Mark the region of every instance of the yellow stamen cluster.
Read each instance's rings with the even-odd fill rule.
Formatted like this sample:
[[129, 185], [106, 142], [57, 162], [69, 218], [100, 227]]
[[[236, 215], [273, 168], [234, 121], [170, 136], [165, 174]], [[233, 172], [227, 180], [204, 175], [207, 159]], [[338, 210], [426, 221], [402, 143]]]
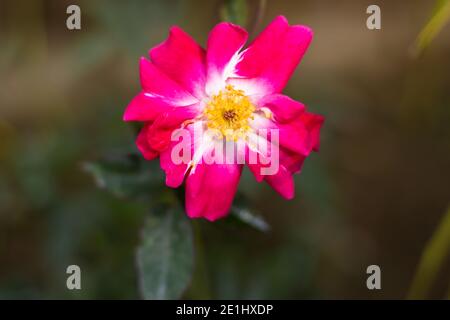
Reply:
[[248, 121], [253, 118], [254, 106], [242, 90], [237, 90], [231, 85], [227, 85], [225, 89], [214, 95], [208, 103], [204, 111], [204, 115], [206, 116], [208, 128], [217, 132], [228, 140], [235, 140], [245, 137], [246, 133], [250, 128]]

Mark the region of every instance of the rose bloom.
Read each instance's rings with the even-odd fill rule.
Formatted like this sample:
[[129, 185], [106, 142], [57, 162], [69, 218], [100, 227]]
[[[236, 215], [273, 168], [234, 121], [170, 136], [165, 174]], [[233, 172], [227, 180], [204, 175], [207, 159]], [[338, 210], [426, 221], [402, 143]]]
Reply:
[[[244, 164], [236, 160], [240, 156], [258, 181], [265, 181], [282, 196], [287, 199], [294, 198], [294, 185], [293, 174], [300, 172], [303, 162], [310, 152], [318, 150], [320, 128], [325, 118], [306, 111], [304, 105], [281, 93], [312, 40], [312, 29], [301, 25], [289, 25], [285, 17], [279, 16], [273, 20], [257, 38], [247, 48], [243, 49], [248, 37], [247, 32], [239, 26], [225, 22], [217, 24], [210, 33], [205, 50], [179, 27], [171, 27], [168, 39], [149, 51], [150, 59], [140, 58], [140, 76], [142, 91], [130, 102], [123, 116], [124, 121], [143, 121], [143, 126], [135, 143], [145, 159], [150, 160], [159, 157], [161, 167], [166, 175], [166, 185], [177, 188], [185, 181], [185, 200], [187, 215], [192, 218], [202, 217], [212, 221], [225, 216], [230, 210]], [[173, 161], [173, 151], [179, 141], [174, 141], [172, 134], [181, 128], [193, 133], [195, 125], [216, 133], [207, 135], [198, 143], [191, 142], [192, 161], [186, 162]], [[224, 141], [237, 146], [235, 161], [209, 164], [199, 159]], [[266, 150], [274, 150], [270, 136], [260, 136], [261, 129], [277, 130], [278, 141], [276, 148], [279, 163], [275, 173], [263, 175], [261, 169], [272, 165]], [[248, 161], [255, 154], [257, 161]]]

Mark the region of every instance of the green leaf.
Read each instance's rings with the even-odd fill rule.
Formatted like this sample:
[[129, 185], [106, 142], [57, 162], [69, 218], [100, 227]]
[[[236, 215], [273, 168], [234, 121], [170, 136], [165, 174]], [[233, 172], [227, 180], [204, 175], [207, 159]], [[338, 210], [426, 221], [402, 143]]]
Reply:
[[145, 299], [176, 299], [180, 297], [186, 288], [191, 278], [193, 270], [193, 240], [191, 224], [184, 213], [180, 206], [169, 208], [150, 216], [145, 225], [142, 232], [142, 241], [137, 252], [137, 261], [139, 276], [139, 282], [142, 294]]
[[423, 252], [412, 283], [408, 296], [409, 299], [424, 299], [426, 296], [441, 267], [443, 267], [445, 260], [449, 255], [450, 251], [450, 207], [449, 207], [441, 222], [426, 246]]
[[435, 9], [430, 19], [420, 33], [417, 38], [415, 44], [414, 50], [415, 55], [421, 54], [429, 45], [442, 29], [445, 25], [450, 19], [450, 0], [438, 0], [436, 3]]
[[248, 12], [247, 1], [245, 0], [225, 0], [222, 5], [220, 9], [220, 16], [221, 20], [234, 23], [243, 26], [247, 25]]
[[141, 160], [139, 156], [135, 155], [114, 157], [95, 162], [91, 162], [85, 163], [83, 167], [85, 171], [90, 173], [94, 178], [98, 187], [109, 191], [113, 194], [119, 197], [130, 198], [139, 198], [147, 199], [153, 191], [158, 191], [164, 182], [160, 169], [155, 161], [150, 162]]

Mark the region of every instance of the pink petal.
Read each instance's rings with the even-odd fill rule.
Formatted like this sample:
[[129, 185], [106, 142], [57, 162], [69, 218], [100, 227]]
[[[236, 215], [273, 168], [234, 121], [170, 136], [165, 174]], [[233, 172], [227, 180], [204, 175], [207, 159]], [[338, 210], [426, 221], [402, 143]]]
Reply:
[[[312, 39], [312, 31], [309, 27], [299, 25], [289, 26], [288, 22], [285, 17], [279, 16], [272, 21], [266, 28], [243, 53], [243, 57], [241, 62], [237, 64], [236, 68], [238, 76], [250, 79], [253, 83], [255, 78], [259, 78], [258, 82], [261, 82], [268, 87], [268, 93], [274, 93], [281, 92], [307, 49]], [[242, 83], [246, 80], [241, 79]]]
[[[270, 150], [269, 146], [272, 139], [269, 135], [267, 140], [261, 140], [266, 143], [266, 146], [260, 146], [259, 144], [258, 157], [253, 156], [252, 162], [249, 161], [251, 153], [255, 154], [256, 152], [247, 147], [246, 152], [246, 163], [258, 182], [265, 180], [271, 187], [286, 199], [292, 199], [294, 196], [294, 191], [295, 187], [292, 175], [300, 171], [304, 161], [311, 150], [310, 146], [304, 150], [300, 149], [301, 152], [290, 150], [295, 148], [295, 146], [291, 146], [290, 141], [285, 141], [284, 145], [288, 144], [292, 149], [288, 149], [282, 145], [280, 139], [280, 145], [278, 151], [278, 170], [272, 174], [267, 174], [269, 167], [272, 170], [276, 168], [275, 164], [273, 164], [269, 153], [264, 152], [263, 150]], [[310, 141], [309, 133], [306, 129], [307, 141]], [[263, 174], [263, 169], [265, 169], [266, 174]], [[297, 121], [302, 125], [301, 121]]]
[[124, 121], [152, 121], [161, 113], [172, 108], [173, 106], [170, 102], [158, 96], [154, 96], [145, 92], [141, 92], [135, 97], [132, 100], [127, 107], [124, 113], [123, 118]]
[[207, 45], [207, 77], [208, 81], [207, 88], [207, 92], [212, 93], [216, 93], [217, 90], [222, 88], [212, 88], [216, 85], [222, 86], [227, 77], [231, 76], [234, 71], [235, 66], [238, 61], [239, 50], [244, 46], [247, 40], [248, 36], [247, 32], [239, 26], [227, 22], [223, 22], [216, 25], [209, 34]]
[[265, 181], [276, 191], [282, 196], [287, 199], [291, 199], [294, 197], [295, 189], [294, 181], [292, 175], [292, 173], [283, 166], [281, 164], [278, 172], [274, 175], [269, 175], [265, 176]]
[[[172, 152], [176, 146], [180, 143], [188, 143], [184, 139], [180, 137], [177, 141], [171, 141], [169, 145], [166, 149], [161, 152], [160, 157], [160, 166], [164, 171], [166, 175], [166, 185], [170, 187], [176, 188], [180, 186], [183, 182], [185, 175], [189, 169], [188, 163], [184, 161], [180, 163], [175, 162], [172, 155]], [[194, 137], [190, 126], [186, 128], [190, 133], [190, 145], [191, 151], [190, 158], [192, 158], [194, 154]]]
[[250, 170], [253, 174], [258, 182], [265, 180], [270, 186], [282, 196], [287, 199], [291, 199], [294, 197], [294, 193], [295, 187], [292, 175], [300, 170], [304, 160], [306, 157], [296, 154], [290, 153], [289, 157], [287, 154], [280, 150], [280, 155], [278, 171], [272, 175], [262, 175], [261, 172], [262, 168], [271, 166], [271, 164], [266, 162], [264, 164], [260, 162], [251, 164], [249, 163], [247, 164]]
[[[282, 147], [278, 150], [279, 156], [279, 167], [283, 166], [285, 168], [292, 173], [296, 173], [300, 171], [306, 156], [290, 151]], [[262, 154], [261, 154], [253, 159], [257, 159], [256, 163], [250, 162], [248, 161], [250, 153], [254, 153], [256, 152], [248, 149], [246, 157], [246, 163], [250, 170], [253, 174], [258, 182], [262, 181], [269, 175], [263, 175], [261, 170], [264, 168], [268, 168], [272, 167], [271, 159]]]
[[312, 142], [311, 137], [307, 129], [303, 123], [299, 120], [288, 123], [277, 124], [279, 131], [279, 143], [280, 147], [284, 148], [293, 152], [299, 154], [306, 156], [309, 155], [312, 149]]
[[274, 119], [278, 122], [289, 122], [300, 116], [304, 112], [305, 108], [303, 104], [292, 99], [287, 96], [280, 94], [272, 94], [264, 97], [258, 101], [259, 108], [265, 107], [269, 109], [274, 115]]
[[278, 134], [278, 141], [280, 148], [286, 148], [287, 150], [307, 156], [311, 151], [312, 147], [311, 138], [309, 132], [299, 117], [293, 121], [286, 123], [279, 123], [261, 116], [255, 116], [254, 118], [250, 123], [251, 127], [260, 131], [256, 131], [260, 136], [262, 129], [266, 129], [267, 135], [267, 140], [276, 143], [274, 136], [275, 130]]
[[[276, 164], [272, 164], [272, 158], [266, 154], [258, 151], [258, 158], [253, 158], [253, 162], [249, 162], [249, 155], [256, 152], [247, 147], [246, 163], [258, 182], [265, 180], [271, 187], [286, 199], [292, 199], [294, 196], [294, 190], [295, 188], [292, 176], [294, 170], [300, 169], [305, 157], [299, 155], [288, 151], [280, 147], [278, 151], [278, 168], [274, 166]], [[270, 168], [272, 170], [277, 168], [278, 170], [272, 174], [267, 174], [267, 169], [263, 175], [263, 168]], [[269, 145], [271, 140], [266, 140]], [[255, 164], [254, 160], [257, 160]]]
[[318, 115], [311, 113], [306, 112], [302, 114], [301, 118], [310, 135], [312, 143], [312, 147], [314, 151], [318, 151], [320, 144], [320, 133], [321, 125], [322, 127], [324, 121], [324, 117], [320, 115]]
[[[247, 147], [246, 150], [246, 163], [249, 169], [252, 173], [257, 181], [258, 182], [262, 182], [264, 179], [264, 175], [261, 174], [261, 169], [265, 166], [270, 166], [270, 163], [266, 164], [268, 165], [263, 165], [261, 162], [261, 158], [259, 158], [263, 156], [258, 155], [257, 152]], [[250, 158], [257, 159], [256, 163], [250, 161]], [[268, 161], [264, 162], [267, 163]]]
[[173, 188], [177, 188], [183, 183], [184, 177], [188, 169], [188, 165], [184, 163], [177, 164], [173, 162], [171, 157], [173, 146], [172, 142], [168, 148], [161, 152], [160, 159], [160, 166], [164, 171], [166, 175], [166, 185]]
[[307, 157], [311, 151], [317, 151], [319, 146], [320, 129], [324, 120], [323, 116], [317, 115], [311, 113], [303, 112], [300, 116], [293, 119], [289, 122], [276, 122], [275, 120], [267, 119], [261, 116], [257, 116], [250, 122], [251, 126], [257, 129], [265, 128], [268, 129], [268, 140], [272, 142], [272, 130], [278, 130], [279, 142], [280, 147], [290, 151]]
[[150, 93], [161, 96], [168, 100], [173, 101], [177, 106], [188, 105], [198, 102], [198, 100], [182, 88], [174, 81], [167, 76], [154, 65], [153, 63], [142, 57], [140, 61], [140, 73], [141, 85], [144, 92]]
[[178, 27], [171, 27], [169, 37], [162, 43], [158, 46], [150, 50], [150, 57], [155, 66], [191, 94], [198, 98], [204, 97], [204, 90], [206, 74], [205, 61], [205, 51], [191, 37]]
[[195, 167], [195, 171], [191, 171], [186, 180], [186, 210], [189, 217], [194, 218], [203, 217], [211, 221], [213, 221], [225, 216], [229, 211], [233, 201], [234, 196], [236, 192], [242, 169], [242, 165], [219, 165], [215, 164], [211, 165], [200, 163]]
[[178, 107], [174, 107], [163, 113], [158, 116], [152, 125], [149, 130], [149, 142], [152, 148], [156, 150], [161, 151], [168, 147], [170, 143], [171, 139], [172, 132], [180, 127], [186, 121], [194, 118], [198, 114], [198, 110], [195, 106]]
[[151, 124], [146, 124], [140, 131], [137, 137], [136, 142], [137, 147], [142, 154], [146, 160], [151, 160], [157, 157], [158, 156], [158, 152], [152, 148], [151, 147], [148, 142], [148, 134], [149, 128]]
[[285, 167], [288, 171], [294, 174], [300, 172], [301, 169], [306, 158], [304, 155], [295, 153], [292, 152], [283, 148], [280, 148], [279, 155], [280, 153], [280, 161], [281, 165]]

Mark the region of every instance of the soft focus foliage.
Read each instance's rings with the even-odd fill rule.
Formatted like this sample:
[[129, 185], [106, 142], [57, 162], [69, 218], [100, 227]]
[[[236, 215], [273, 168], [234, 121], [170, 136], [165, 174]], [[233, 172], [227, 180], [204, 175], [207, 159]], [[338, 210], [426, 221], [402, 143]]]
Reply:
[[138, 249], [137, 256], [137, 263], [139, 268], [140, 284], [143, 297], [150, 299], [178, 299], [183, 293], [190, 281], [194, 263], [193, 258], [193, 240], [191, 226], [190, 222], [184, 214], [181, 206], [163, 207], [159, 212], [152, 215], [146, 222], [142, 232], [142, 243]]

